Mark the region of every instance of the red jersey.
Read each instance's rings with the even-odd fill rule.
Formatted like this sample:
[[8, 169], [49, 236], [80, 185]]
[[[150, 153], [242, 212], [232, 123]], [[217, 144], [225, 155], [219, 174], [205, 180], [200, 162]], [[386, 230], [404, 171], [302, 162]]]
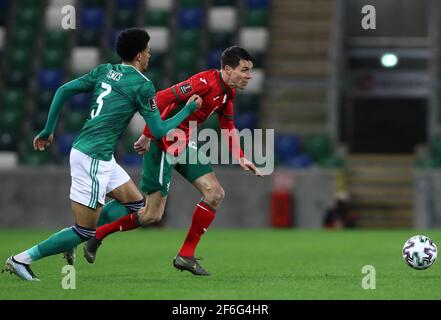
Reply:
[[[179, 153], [187, 146], [191, 132], [189, 126], [189, 121], [196, 121], [198, 126], [202, 123], [211, 115], [215, 112], [218, 114], [221, 129], [229, 129], [231, 138], [228, 139], [228, 145], [235, 158], [243, 157], [243, 152], [240, 146], [233, 119], [234, 114], [233, 107], [233, 103], [235, 96], [235, 89], [230, 88], [222, 78], [220, 71], [213, 69], [193, 75], [186, 80], [161, 91], [157, 92], [156, 97], [157, 105], [163, 119], [167, 119], [172, 111], [180, 105], [185, 104], [188, 99], [194, 94], [199, 95], [203, 100], [201, 108], [194, 112], [189, 116], [177, 127], [185, 132], [186, 138], [185, 142], [179, 148]], [[166, 151], [169, 146], [175, 143], [175, 141], [168, 141], [165, 136], [158, 141], [158, 145], [162, 150]], [[153, 139], [155, 139], [146, 125], [143, 134]]]

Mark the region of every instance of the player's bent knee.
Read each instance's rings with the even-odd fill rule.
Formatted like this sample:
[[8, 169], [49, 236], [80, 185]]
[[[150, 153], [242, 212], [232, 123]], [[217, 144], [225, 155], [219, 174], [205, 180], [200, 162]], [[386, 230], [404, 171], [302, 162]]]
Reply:
[[204, 195], [204, 200], [210, 205], [214, 207], [218, 207], [222, 202], [225, 196], [225, 192], [223, 188], [219, 185], [216, 185], [218, 186], [209, 189]]

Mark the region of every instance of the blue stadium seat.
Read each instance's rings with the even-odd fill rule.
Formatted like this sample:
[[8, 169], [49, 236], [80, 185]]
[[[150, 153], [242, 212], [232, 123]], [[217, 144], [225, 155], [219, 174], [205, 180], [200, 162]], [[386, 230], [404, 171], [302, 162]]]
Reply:
[[123, 165], [128, 166], [142, 166], [142, 156], [140, 156], [136, 154], [125, 154], [122, 158]]
[[74, 96], [70, 99], [69, 104], [69, 109], [72, 111], [84, 111], [89, 109], [91, 105], [91, 101], [92, 95], [89, 93], [82, 93]]
[[90, 8], [83, 8], [81, 11], [80, 19], [81, 23], [81, 27], [87, 29], [101, 29], [103, 25], [104, 21], [104, 10], [100, 8], [94, 8], [88, 7]]
[[15, 133], [16, 134], [9, 132], [1, 132], [0, 135], [0, 151], [15, 150], [16, 150], [17, 146], [17, 134]]
[[247, 112], [245, 113], [235, 114], [234, 119], [235, 127], [239, 130], [245, 129], [249, 129], [253, 130], [257, 127], [258, 117], [256, 113], [252, 112]]
[[108, 47], [113, 49], [115, 47], [116, 41], [118, 34], [124, 29], [112, 29], [108, 34]]
[[207, 54], [206, 60], [207, 64], [207, 68], [212, 69], [220, 69], [220, 58], [223, 50], [219, 49], [215, 50], [210, 50]]
[[38, 82], [40, 90], [55, 90], [59, 87], [61, 86], [63, 78], [63, 74], [61, 70], [55, 69], [44, 69], [39, 71], [38, 76]]
[[66, 133], [61, 133], [56, 140], [58, 149], [59, 152], [62, 157], [65, 157], [69, 155], [72, 145], [77, 135], [76, 133], [68, 132], [64, 132]]
[[201, 28], [203, 27], [204, 19], [204, 10], [200, 8], [184, 8], [186, 9], [181, 9], [178, 13], [178, 15], [179, 27], [184, 28]]
[[290, 134], [280, 135], [276, 136], [275, 143], [275, 150], [276, 156], [284, 162], [285, 162], [296, 157], [300, 154], [301, 145], [300, 140], [296, 135]]
[[285, 165], [292, 168], [306, 168], [312, 165], [312, 161], [310, 157], [307, 155], [298, 155], [286, 160], [282, 162]]
[[269, 0], [247, 0], [246, 3], [246, 7], [250, 9], [257, 9], [259, 8], [264, 9], [269, 7]]
[[131, 9], [135, 11], [138, 9], [139, 5], [139, 0], [117, 0], [116, 5], [117, 8], [120, 9]]
[[5, 10], [9, 7], [10, 3], [11, 0], [0, 0], [0, 8], [1, 10]]

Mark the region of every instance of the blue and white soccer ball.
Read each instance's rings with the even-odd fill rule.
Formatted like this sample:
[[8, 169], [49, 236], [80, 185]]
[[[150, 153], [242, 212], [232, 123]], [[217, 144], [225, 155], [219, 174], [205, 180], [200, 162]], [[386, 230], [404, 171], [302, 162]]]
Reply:
[[404, 245], [402, 252], [403, 258], [407, 265], [409, 265], [411, 268], [421, 270], [429, 268], [435, 262], [437, 258], [437, 247], [435, 243], [429, 238], [423, 235], [416, 235], [407, 240]]

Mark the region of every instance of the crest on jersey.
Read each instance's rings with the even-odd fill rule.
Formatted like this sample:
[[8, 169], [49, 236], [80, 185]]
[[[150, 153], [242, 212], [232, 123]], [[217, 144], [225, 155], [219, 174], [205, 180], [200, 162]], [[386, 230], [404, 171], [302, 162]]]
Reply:
[[157, 108], [157, 104], [156, 97], [151, 97], [153, 98], [149, 98], [149, 104], [152, 111], [156, 110]]
[[181, 91], [182, 95], [184, 95], [192, 91], [192, 88], [190, 83], [186, 83], [180, 86], [179, 87], [180, 93]]

